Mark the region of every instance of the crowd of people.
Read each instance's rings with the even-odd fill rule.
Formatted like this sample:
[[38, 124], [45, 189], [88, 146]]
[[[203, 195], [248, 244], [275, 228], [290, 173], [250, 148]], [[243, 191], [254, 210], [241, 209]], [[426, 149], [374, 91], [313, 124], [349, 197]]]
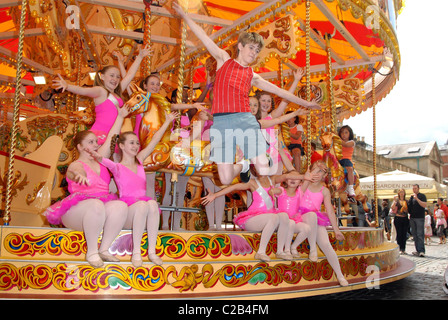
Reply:
[[[433, 242], [432, 237], [436, 236], [440, 238], [438, 244], [445, 244], [448, 230], [447, 220], [448, 214], [448, 206], [447, 199], [439, 198], [433, 204], [433, 209], [429, 208], [431, 204], [427, 201], [426, 195], [420, 192], [420, 188], [418, 184], [413, 184], [412, 193], [408, 199], [405, 189], [399, 189], [392, 200], [387, 199], [383, 199], [381, 203], [377, 208], [379, 223], [384, 229], [386, 236], [389, 241], [396, 241], [399, 247], [400, 254], [407, 255], [406, 244], [409, 239], [413, 239], [415, 246], [415, 250], [411, 252], [414, 256], [425, 257], [425, 245], [431, 245]], [[361, 205], [358, 206], [356, 221], [352, 224], [355, 226], [375, 226], [375, 213], [372, 205], [368, 203], [369, 212], [365, 212]]]

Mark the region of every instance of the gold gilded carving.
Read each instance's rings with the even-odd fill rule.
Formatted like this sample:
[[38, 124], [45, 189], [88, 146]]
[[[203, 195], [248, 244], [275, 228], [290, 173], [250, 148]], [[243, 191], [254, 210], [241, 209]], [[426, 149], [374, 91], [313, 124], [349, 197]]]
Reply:
[[27, 195], [26, 200], [27, 205], [29, 205], [34, 202], [41, 190], [44, 186], [46, 183], [46, 181], [42, 181], [44, 182], [41, 182], [37, 185], [35, 187], [32, 195], [30, 194]]
[[27, 123], [28, 132], [30, 136], [32, 141], [36, 141], [38, 147], [49, 137], [54, 135], [63, 136], [67, 129], [68, 123], [67, 119], [57, 116], [48, 116], [46, 117], [39, 117]]
[[[13, 179], [12, 186], [11, 191], [12, 189], [11, 196], [13, 197], [17, 196], [18, 192], [18, 191], [22, 191], [26, 185], [28, 185], [29, 181], [27, 181], [27, 174], [25, 174], [25, 177], [20, 181], [22, 174], [20, 171], [16, 171]], [[2, 189], [2, 196], [5, 200], [6, 194], [7, 174], [6, 172], [3, 177], [3, 179], [0, 175], [0, 186]]]

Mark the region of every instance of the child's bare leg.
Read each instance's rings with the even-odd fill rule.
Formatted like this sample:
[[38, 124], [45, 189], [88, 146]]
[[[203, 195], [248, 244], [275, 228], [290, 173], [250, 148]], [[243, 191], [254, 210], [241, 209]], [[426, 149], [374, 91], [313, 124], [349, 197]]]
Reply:
[[292, 151], [293, 159], [296, 170], [300, 173], [301, 169], [301, 150], [298, 148], [294, 148]]
[[240, 164], [226, 163], [218, 163], [217, 165], [218, 173], [220, 180], [222, 184], [227, 185], [231, 184], [235, 177], [240, 173], [242, 169], [242, 165]]
[[349, 185], [354, 185], [354, 171], [353, 167], [346, 167], [347, 172], [347, 176]]

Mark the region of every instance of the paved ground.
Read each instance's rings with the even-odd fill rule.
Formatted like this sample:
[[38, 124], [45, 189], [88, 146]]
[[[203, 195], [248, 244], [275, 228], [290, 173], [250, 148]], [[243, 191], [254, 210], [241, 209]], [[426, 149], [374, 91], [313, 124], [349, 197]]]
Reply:
[[442, 287], [445, 281], [444, 276], [445, 270], [448, 266], [448, 244], [439, 244], [439, 239], [433, 236], [431, 245], [425, 246], [426, 252], [426, 257], [416, 257], [411, 254], [415, 249], [414, 242], [408, 239], [406, 249], [407, 253], [406, 258], [412, 260], [416, 263], [416, 269], [413, 274], [401, 280], [387, 284], [381, 285], [379, 289], [363, 289], [329, 295], [306, 298], [298, 299], [301, 300], [400, 300], [448, 300], [448, 295], [443, 291]]

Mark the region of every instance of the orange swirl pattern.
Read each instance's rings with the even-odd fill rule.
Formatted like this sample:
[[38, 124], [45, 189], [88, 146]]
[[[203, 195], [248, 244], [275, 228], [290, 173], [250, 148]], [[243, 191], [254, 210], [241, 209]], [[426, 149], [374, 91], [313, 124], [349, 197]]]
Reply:
[[[245, 286], [267, 285], [275, 287], [284, 284], [291, 284], [295, 285], [305, 281], [312, 283], [318, 281], [330, 281], [333, 276], [333, 270], [326, 259], [317, 262], [305, 261], [301, 263], [296, 261], [273, 265], [263, 262], [254, 265], [232, 264], [227, 264], [215, 270], [213, 264], [183, 266], [179, 271], [174, 264], [165, 267], [157, 266], [136, 268], [113, 264], [109, 264], [102, 268], [94, 268], [88, 265], [71, 265], [61, 264], [51, 267], [44, 264], [34, 265], [27, 265], [20, 267], [7, 263], [0, 265], [0, 291], [15, 289], [20, 291], [32, 289], [43, 290], [52, 288], [62, 292], [73, 292], [78, 291], [95, 293], [101, 290], [116, 290], [120, 288], [133, 292], [153, 292], [168, 286], [178, 289], [180, 293], [185, 292], [192, 292], [199, 287], [218, 290], [219, 286], [227, 288], [237, 288]], [[396, 251], [384, 253], [367, 256], [354, 257], [347, 259], [340, 258], [341, 269], [345, 276], [363, 277], [368, 275], [366, 268], [371, 265], [379, 266], [382, 271], [387, 271], [396, 267]]]
[[[78, 231], [55, 231], [36, 236], [29, 232], [21, 233], [11, 233], [6, 235], [3, 241], [4, 248], [10, 253], [17, 256], [51, 255], [56, 256], [64, 254], [77, 256], [86, 253], [87, 249], [83, 233]], [[195, 234], [184, 240], [185, 235], [172, 233], [159, 233], [155, 251], [159, 256], [174, 259], [180, 259], [186, 256], [195, 259], [202, 259], [207, 258], [218, 259], [223, 256], [240, 255], [237, 251], [233, 251], [232, 239], [226, 234], [216, 234], [212, 235], [202, 234]], [[332, 232], [329, 233], [330, 242], [336, 251], [351, 251], [359, 249], [379, 247], [384, 241], [382, 232], [370, 231], [352, 232], [343, 232], [346, 240], [342, 241], [337, 240]], [[260, 234], [244, 234], [240, 236], [235, 234], [233, 242], [237, 238], [246, 243], [256, 252], [260, 242]], [[277, 246], [276, 234], [273, 234], [266, 251], [268, 255], [276, 252]], [[306, 239], [298, 248], [299, 253], [309, 253], [309, 246]], [[146, 233], [143, 238], [142, 254], [147, 255], [147, 238]]]
[[63, 253], [73, 255], [79, 255], [87, 252], [87, 248], [83, 232], [75, 231], [64, 232], [60, 231], [51, 231], [39, 236], [35, 236], [27, 231], [25, 234], [11, 233], [6, 236], [4, 240], [4, 245], [7, 251], [13, 254], [20, 256], [42, 254], [59, 255]]

